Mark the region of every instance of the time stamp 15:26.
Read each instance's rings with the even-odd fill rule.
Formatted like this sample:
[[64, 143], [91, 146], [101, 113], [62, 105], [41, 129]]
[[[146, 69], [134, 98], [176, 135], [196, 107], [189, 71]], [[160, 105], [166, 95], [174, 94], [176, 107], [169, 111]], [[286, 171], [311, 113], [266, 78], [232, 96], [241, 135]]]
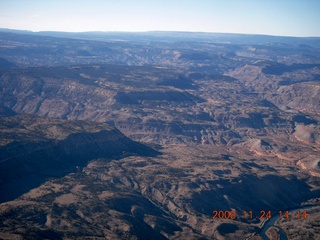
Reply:
[[[248, 219], [270, 219], [273, 217], [273, 213], [270, 211], [262, 210], [257, 214], [252, 211], [253, 210], [247, 211], [243, 211], [239, 214], [236, 210], [229, 210], [231, 211], [225, 210], [213, 210], [213, 214], [212, 218], [215, 219], [241, 219], [239, 218]], [[284, 211], [280, 211], [276, 214], [278, 215], [280, 219], [283, 218], [288, 219], [292, 218], [301, 219], [306, 219], [307, 217], [307, 210], [301, 211], [298, 210], [294, 212]]]

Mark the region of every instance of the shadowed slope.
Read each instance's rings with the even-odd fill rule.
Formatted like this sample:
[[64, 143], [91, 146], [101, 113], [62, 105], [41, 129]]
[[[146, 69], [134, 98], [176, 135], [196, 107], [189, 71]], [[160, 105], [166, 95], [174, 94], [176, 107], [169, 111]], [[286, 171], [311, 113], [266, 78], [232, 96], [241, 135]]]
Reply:
[[[0, 156], [0, 202], [11, 200], [26, 192], [31, 189], [40, 185], [46, 180], [53, 177], [61, 177], [69, 173], [74, 172], [81, 167], [85, 166], [90, 160], [98, 158], [120, 158], [124, 156], [135, 155], [142, 155], [147, 156], [156, 155], [157, 152], [124, 136], [120, 131], [105, 124], [101, 124], [72, 121], [74, 122], [52, 119], [45, 119], [28, 115], [5, 118], [0, 119], [2, 127], [0, 130], [1, 139]], [[37, 128], [37, 132], [33, 131]]]

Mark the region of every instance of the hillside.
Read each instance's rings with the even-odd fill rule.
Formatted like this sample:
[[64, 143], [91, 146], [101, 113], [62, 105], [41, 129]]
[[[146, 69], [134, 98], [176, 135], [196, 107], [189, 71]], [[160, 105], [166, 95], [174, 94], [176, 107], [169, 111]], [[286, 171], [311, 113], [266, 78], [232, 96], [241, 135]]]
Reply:
[[68, 121], [64, 120], [43, 118], [32, 115], [18, 115], [16, 116], [0, 118], [0, 157], [0, 202], [12, 200], [33, 188], [37, 187], [49, 179], [62, 177], [70, 173], [79, 171], [88, 164], [90, 160], [101, 158], [116, 159], [132, 155], [156, 155], [157, 152], [147, 147], [133, 141], [127, 138], [116, 129], [105, 124], [99, 123], [75, 121]]

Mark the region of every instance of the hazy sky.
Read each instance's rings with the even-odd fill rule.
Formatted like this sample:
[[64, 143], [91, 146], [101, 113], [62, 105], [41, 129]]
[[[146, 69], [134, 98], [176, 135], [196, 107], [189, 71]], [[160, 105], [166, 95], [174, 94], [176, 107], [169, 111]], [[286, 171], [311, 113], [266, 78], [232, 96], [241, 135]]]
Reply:
[[262, 34], [292, 36], [320, 36], [320, 0], [0, 0], [0, 28], [7, 28], [37, 31], [47, 30], [56, 31], [143, 31], [157, 30], [237, 33]]

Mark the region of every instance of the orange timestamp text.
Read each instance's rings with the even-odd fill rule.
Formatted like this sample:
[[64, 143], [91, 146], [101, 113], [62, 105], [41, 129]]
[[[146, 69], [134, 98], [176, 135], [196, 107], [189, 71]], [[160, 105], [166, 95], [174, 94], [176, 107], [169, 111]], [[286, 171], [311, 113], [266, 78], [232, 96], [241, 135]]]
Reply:
[[[212, 218], [215, 219], [241, 219], [239, 218], [246, 219], [270, 219], [275, 215], [269, 210], [261, 210], [258, 214], [254, 214], [253, 210], [247, 211], [242, 211], [240, 215], [236, 210], [213, 210], [213, 214]], [[281, 211], [281, 210], [277, 213], [280, 219], [284, 218], [287, 219], [291, 218], [306, 219], [307, 217], [307, 212], [306, 210], [302, 211], [298, 210], [293, 212], [285, 211]]]

